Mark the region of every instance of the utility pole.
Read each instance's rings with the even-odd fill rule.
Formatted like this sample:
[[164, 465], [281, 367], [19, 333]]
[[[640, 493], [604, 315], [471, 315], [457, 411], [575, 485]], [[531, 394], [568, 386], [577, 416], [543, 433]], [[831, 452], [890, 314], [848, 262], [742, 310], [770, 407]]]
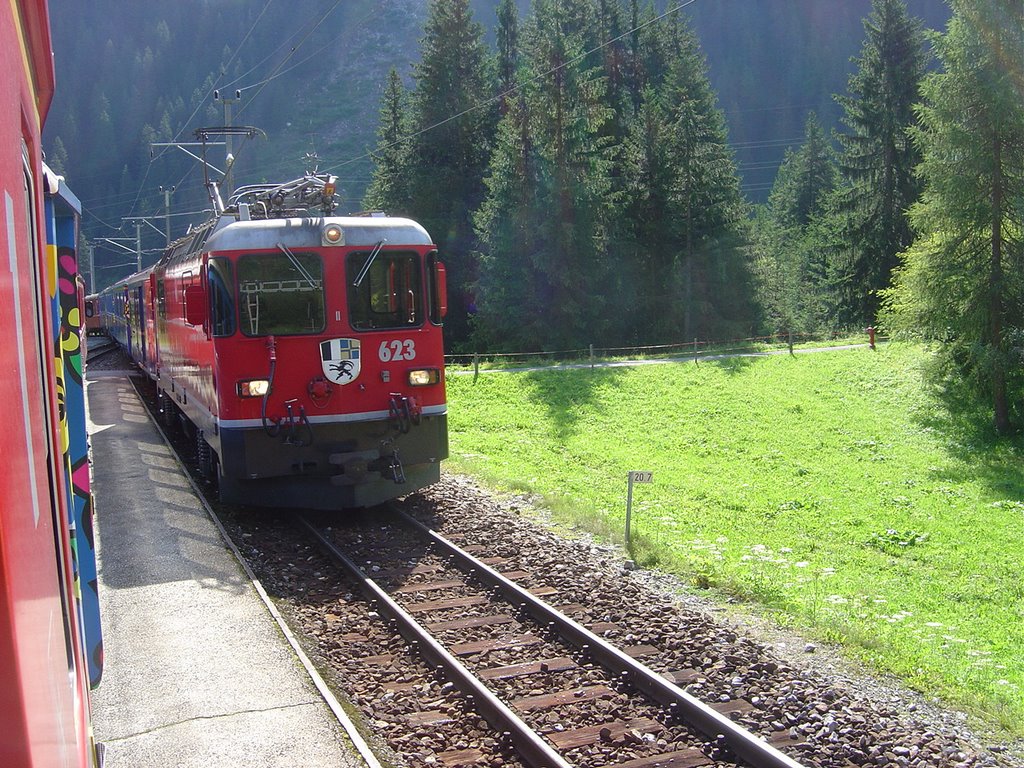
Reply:
[[170, 197], [174, 192], [177, 187], [173, 186], [166, 188], [160, 185], [159, 189], [164, 194], [165, 220], [165, 227], [166, 245], [169, 246], [171, 242], [170, 225]]
[[94, 254], [94, 247], [92, 243], [83, 240], [83, 247], [87, 255], [87, 259], [89, 278], [89, 293], [96, 293], [97, 291], [96, 287], [97, 283], [95, 275]]
[[166, 234], [152, 223], [152, 219], [157, 219], [162, 217], [124, 217], [122, 221], [133, 223], [136, 229], [136, 235], [135, 240], [136, 244], [137, 266], [137, 271], [141, 271], [142, 267], [141, 254], [141, 227], [144, 223], [159, 234], [163, 235]]
[[[265, 133], [260, 129], [250, 126], [221, 126], [195, 129], [194, 136], [199, 139], [202, 147], [202, 160], [204, 167], [204, 182], [209, 192], [211, 202], [217, 216], [223, 214], [225, 207], [220, 192], [219, 185], [209, 180], [209, 169], [218, 170], [206, 161], [206, 149], [213, 143], [208, 141], [211, 136], [222, 136], [227, 137], [237, 135], [244, 136], [251, 139], [257, 136], [266, 138]], [[232, 192], [230, 172], [234, 158], [229, 153], [227, 171], [223, 172], [228, 190]]]
[[136, 258], [136, 263], [137, 271], [141, 271], [142, 267], [141, 240], [141, 221], [136, 221], [135, 224], [136, 234], [135, 238]]
[[[224, 134], [226, 147], [225, 186], [226, 198], [230, 198], [234, 191], [233, 180], [233, 167], [234, 159], [233, 150], [232, 135], [229, 131]], [[222, 102], [224, 110], [224, 127], [228, 129], [232, 128], [232, 106], [240, 101], [241, 91], [236, 89], [234, 98], [222, 97], [219, 90], [214, 90], [214, 100]]]

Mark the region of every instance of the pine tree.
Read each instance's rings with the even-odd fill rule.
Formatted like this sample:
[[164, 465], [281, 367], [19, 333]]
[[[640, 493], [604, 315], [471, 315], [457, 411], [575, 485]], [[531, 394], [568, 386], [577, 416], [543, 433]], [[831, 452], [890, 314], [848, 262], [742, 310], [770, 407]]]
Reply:
[[412, 200], [411, 213], [425, 226], [439, 248], [448, 268], [450, 302], [446, 338], [456, 343], [468, 337], [466, 310], [470, 299], [470, 287], [475, 280], [475, 260], [470, 256], [475, 246], [472, 217], [484, 198], [483, 178], [492, 149], [497, 112], [489, 58], [481, 26], [472, 19], [468, 0], [432, 0], [421, 46], [421, 59], [414, 71], [416, 87], [412, 97], [412, 119], [408, 178]]
[[619, 251], [621, 260], [627, 265], [631, 278], [622, 288], [624, 322], [627, 338], [634, 343], [658, 343], [678, 340], [678, 313], [674, 311], [676, 297], [670, 277], [674, 273], [679, 250], [679, 235], [676, 216], [668, 215], [674, 195], [676, 176], [670, 150], [672, 127], [668, 113], [656, 89], [648, 87], [642, 92], [637, 114], [632, 122], [624, 150], [624, 174], [626, 181], [622, 217], [630, 234]]
[[773, 332], [805, 332], [831, 325], [826, 290], [827, 265], [825, 255], [831, 219], [830, 203], [838, 181], [834, 153], [815, 114], [811, 112], [806, 121], [804, 143], [796, 150], [787, 150], [770, 194], [765, 217], [767, 224], [759, 233], [756, 245], [756, 268], [763, 291], [762, 302], [766, 318]]
[[518, 12], [514, 0], [500, 0], [496, 13], [498, 22], [496, 33], [497, 55], [497, 89], [501, 99], [501, 114], [505, 113], [508, 100], [514, 98], [514, 90], [518, 84], [519, 50]]
[[409, 123], [406, 108], [406, 93], [397, 71], [392, 68], [383, 94], [378, 133], [378, 150], [374, 153], [375, 165], [372, 178], [363, 201], [364, 208], [384, 210], [390, 213], [409, 215], [411, 207], [408, 179], [409, 175]]
[[542, 224], [545, 279], [550, 289], [549, 316], [553, 322], [548, 332], [551, 343], [562, 346], [582, 345], [606, 330], [602, 283], [607, 269], [605, 231], [608, 211], [609, 173], [607, 142], [602, 140], [610, 113], [605, 104], [605, 84], [599, 70], [584, 59], [589, 29], [578, 20], [593, 16], [591, 7], [585, 14], [575, 0], [542, 0], [536, 3], [530, 31], [530, 55], [536, 66], [546, 68], [529, 92], [539, 164], [537, 208], [548, 213]]
[[926, 103], [919, 110], [920, 127], [912, 132], [923, 156], [920, 171], [925, 185], [922, 200], [911, 212], [917, 238], [896, 273], [892, 289], [884, 294], [887, 327], [944, 340], [947, 354], [990, 398], [996, 432], [1007, 434], [1012, 428], [1012, 402], [1019, 409], [1022, 390], [1021, 353], [1024, 317], [1024, 97], [1021, 78], [1024, 43], [1024, 4], [1019, 0], [953, 0], [954, 15], [944, 36], [933, 39], [943, 70], [926, 76], [921, 87]]
[[740, 244], [739, 225], [743, 215], [743, 206], [735, 165], [728, 147], [724, 115], [717, 109], [716, 98], [707, 76], [707, 68], [696, 37], [678, 14], [673, 22], [672, 57], [662, 90], [665, 103], [671, 105], [671, 125], [670, 154], [676, 175], [671, 208], [667, 213], [677, 218], [681, 229], [678, 256], [679, 304], [682, 311], [679, 329], [687, 340], [695, 334], [709, 335], [725, 331], [724, 323], [744, 314], [746, 299], [742, 294], [748, 283], [745, 265], [737, 248]]
[[825, 209], [828, 196], [835, 188], [838, 180], [834, 152], [816, 115], [812, 112], [808, 116], [805, 126], [804, 142], [797, 151], [787, 151], [769, 197], [769, 204], [776, 220], [785, 227], [806, 227], [814, 216], [822, 213]]
[[855, 72], [848, 81], [848, 95], [835, 97], [844, 110], [843, 120], [849, 131], [838, 136], [842, 149], [838, 164], [845, 186], [838, 199], [838, 208], [845, 214], [843, 237], [835, 256], [835, 281], [847, 288], [840, 297], [842, 315], [851, 323], [873, 323], [878, 306], [878, 291], [887, 288], [899, 255], [913, 240], [908, 217], [909, 208], [919, 198], [921, 187], [914, 171], [921, 157], [907, 130], [916, 123], [913, 108], [919, 100], [919, 88], [925, 65], [924, 40], [919, 23], [908, 16], [903, 0], [873, 0], [873, 14], [864, 22], [867, 35]]
[[609, 271], [606, 230], [610, 209], [608, 140], [604, 137], [609, 111], [604, 101], [604, 82], [598, 69], [588, 64], [585, 45], [592, 8], [583, 0], [539, 0], [523, 31], [524, 76], [520, 104], [504, 117], [499, 146], [492, 161], [488, 179], [489, 194], [477, 223], [486, 251], [482, 259], [479, 326], [483, 337], [496, 338], [510, 315], [518, 316], [522, 308], [505, 302], [510, 296], [499, 276], [518, 274], [526, 287], [518, 299], [537, 309], [500, 342], [554, 348], [582, 345], [602, 336], [610, 322], [604, 305]]
[[477, 302], [479, 313], [474, 329], [474, 339], [482, 348], [492, 350], [534, 348], [538, 341], [545, 339], [545, 328], [549, 321], [550, 291], [544, 270], [542, 237], [544, 215], [536, 205], [539, 160], [529, 126], [530, 114], [524, 92], [520, 91], [515, 99], [510, 100], [498, 130], [495, 151], [486, 180], [488, 195], [474, 218], [481, 245]]
[[69, 165], [70, 165], [67, 151], [60, 136], [54, 137], [52, 149], [46, 156], [46, 161], [52, 170], [59, 175], [67, 176]]

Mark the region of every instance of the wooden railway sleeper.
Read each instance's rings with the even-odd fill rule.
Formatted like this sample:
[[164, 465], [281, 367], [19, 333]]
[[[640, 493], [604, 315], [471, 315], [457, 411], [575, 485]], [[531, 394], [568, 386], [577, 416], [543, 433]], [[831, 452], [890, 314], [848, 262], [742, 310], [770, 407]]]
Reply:
[[469, 699], [484, 718], [500, 733], [506, 735], [509, 742], [528, 765], [538, 768], [571, 768], [571, 764], [565, 761], [558, 752], [489, 690], [463, 665], [427, 632], [378, 585], [304, 517], [300, 515], [298, 520], [319, 541], [323, 548], [359, 582], [364, 593], [375, 602], [383, 615], [396, 623], [400, 632], [414, 651], [420, 653], [434, 669], [443, 669], [448, 679]]

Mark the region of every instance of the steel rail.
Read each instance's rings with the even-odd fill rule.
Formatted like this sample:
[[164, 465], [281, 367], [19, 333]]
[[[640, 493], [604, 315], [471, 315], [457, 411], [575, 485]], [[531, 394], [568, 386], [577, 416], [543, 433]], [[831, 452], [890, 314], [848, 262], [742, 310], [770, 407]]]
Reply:
[[708, 737], [717, 740], [737, 756], [747, 761], [755, 768], [803, 768], [802, 765], [663, 677], [613, 646], [518, 585], [506, 578], [500, 573], [400, 510], [396, 510], [406, 521], [432, 540], [437, 547], [464, 567], [473, 569], [476, 580], [499, 590], [504, 596], [538, 621], [549, 626], [566, 640], [588, 653], [592, 659], [668, 708], [673, 716], [699, 730]]
[[303, 516], [299, 515], [298, 520], [350, 574], [359, 581], [364, 593], [377, 604], [381, 612], [396, 622], [400, 633], [409, 641], [417, 644], [417, 649], [433, 666], [442, 668], [452, 683], [467, 696], [472, 697], [474, 705], [485, 719], [498, 731], [506, 734], [522, 758], [531, 766], [538, 768], [573, 768], [555, 750], [488, 689], [463, 665], [442, 646], [377, 584]]

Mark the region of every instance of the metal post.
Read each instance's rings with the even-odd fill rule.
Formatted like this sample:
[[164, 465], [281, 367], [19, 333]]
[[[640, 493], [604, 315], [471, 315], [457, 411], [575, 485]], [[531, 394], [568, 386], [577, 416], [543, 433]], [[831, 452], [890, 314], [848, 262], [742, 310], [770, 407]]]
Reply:
[[[232, 135], [229, 131], [225, 136], [226, 159], [224, 185], [228, 198], [234, 193], [233, 181], [233, 165], [234, 161]], [[229, 129], [232, 125], [232, 105], [239, 102], [241, 93], [240, 90], [235, 90], [235, 98], [229, 98], [221, 96], [219, 91], [215, 91], [214, 100], [219, 100], [223, 103], [224, 111], [224, 126]]]
[[90, 243], [85, 243], [85, 248], [87, 253], [89, 277], [89, 293], [97, 293], [96, 285], [94, 261], [94, 246]]
[[176, 187], [165, 188], [161, 186], [160, 189], [164, 195], [165, 217], [165, 227], [166, 245], [170, 245], [171, 240], [170, 229], [170, 196], [175, 191]]
[[627, 501], [626, 509], [625, 532], [625, 542], [626, 550], [629, 551], [631, 543], [631, 511], [633, 490], [634, 478], [633, 472], [628, 472], [628, 478]]
[[142, 267], [141, 240], [141, 221], [135, 221], [136, 235], [135, 243], [136, 247], [136, 251], [137, 271], [141, 271]]

